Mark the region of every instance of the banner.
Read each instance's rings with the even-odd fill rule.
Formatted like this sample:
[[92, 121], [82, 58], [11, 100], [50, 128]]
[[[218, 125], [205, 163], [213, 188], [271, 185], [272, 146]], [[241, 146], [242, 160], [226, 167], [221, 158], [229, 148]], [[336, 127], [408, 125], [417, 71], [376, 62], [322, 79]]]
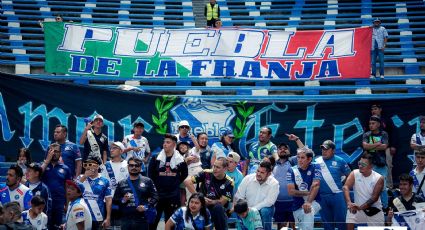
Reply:
[[[313, 149], [317, 156], [321, 154], [320, 145], [324, 140], [331, 139], [336, 143], [336, 153], [354, 166], [362, 152], [361, 144], [363, 131], [367, 125], [372, 101], [338, 102], [311, 102], [281, 101], [257, 102], [206, 100], [188, 97], [157, 96], [111, 89], [39, 80], [3, 74], [0, 78], [0, 154], [5, 155], [8, 161], [15, 161], [18, 149], [22, 147], [30, 148], [33, 159], [41, 161], [49, 144], [53, 142], [54, 127], [60, 123], [68, 127], [68, 140], [77, 143], [85, 126], [84, 119], [101, 113], [105, 119], [103, 131], [110, 141], [121, 141], [124, 136], [131, 133], [132, 125], [135, 121], [142, 121], [146, 127], [144, 135], [148, 140], [154, 153], [162, 149], [163, 133], [177, 133], [177, 126], [180, 120], [188, 120], [192, 133], [207, 132], [210, 145], [219, 140], [220, 131], [227, 128], [233, 129], [235, 136], [235, 147], [242, 156], [246, 156], [250, 145], [258, 140], [260, 128], [265, 125], [272, 129], [273, 137], [271, 141], [277, 144], [284, 142], [289, 143], [294, 155], [296, 148], [295, 143], [289, 141], [285, 133], [294, 133], [307, 145]], [[424, 98], [380, 101], [387, 124], [392, 126], [390, 142], [398, 150], [394, 158], [394, 179], [401, 172], [408, 172], [412, 166], [412, 161], [407, 157], [413, 153], [409, 147], [411, 135], [419, 130], [419, 116], [425, 113], [424, 100]]]
[[118, 27], [114, 26], [93, 24], [83, 24], [56, 22], [44, 22], [45, 37], [46, 71], [53, 73], [131, 78], [197, 77], [216, 78], [229, 78], [264, 80], [276, 79], [295, 80], [366, 78], [370, 77], [371, 27], [336, 30], [314, 31], [282, 31], [251, 29], [183, 29], [179, 30]]

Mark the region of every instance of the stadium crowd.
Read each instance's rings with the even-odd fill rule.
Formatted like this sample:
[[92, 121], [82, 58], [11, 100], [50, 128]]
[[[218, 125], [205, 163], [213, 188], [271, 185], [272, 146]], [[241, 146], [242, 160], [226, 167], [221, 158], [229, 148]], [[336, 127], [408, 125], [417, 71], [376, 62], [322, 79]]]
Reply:
[[144, 124], [140, 122], [133, 123], [132, 134], [124, 137], [123, 141], [109, 141], [106, 135], [102, 133], [103, 115], [96, 115], [86, 126], [79, 143], [85, 147], [81, 154], [77, 145], [67, 140], [67, 127], [59, 123], [54, 130], [54, 142], [50, 146], [42, 163], [31, 162], [31, 153], [23, 147], [18, 153], [17, 163], [8, 169], [6, 185], [0, 189], [0, 229], [157, 229], [162, 216], [165, 223], [165, 229], [227, 229], [231, 226], [241, 229], [272, 229], [275, 223], [278, 229], [288, 227], [305, 230], [314, 229], [316, 214], [320, 213], [322, 228], [327, 229], [354, 229], [356, 223], [372, 226], [425, 224], [416, 219], [396, 218], [405, 211], [416, 210], [414, 215], [423, 216], [425, 205], [425, 116], [420, 116], [420, 132], [412, 134], [410, 145], [415, 154], [416, 166], [407, 174], [402, 174], [399, 179], [400, 195], [389, 200], [387, 188], [392, 188], [392, 179], [387, 177], [391, 172], [391, 133], [386, 132], [385, 120], [381, 116], [382, 108], [376, 104], [371, 107], [371, 115], [362, 139], [363, 154], [358, 162], [358, 169], [351, 169], [345, 160], [335, 154], [335, 142], [326, 139], [320, 146], [321, 153], [319, 157], [294, 134], [286, 134], [288, 140], [297, 143], [296, 155], [291, 153], [288, 143], [272, 144], [272, 128], [261, 126], [257, 142], [250, 144], [248, 155], [243, 160], [233, 143], [235, 137], [230, 129], [223, 130], [219, 141], [209, 146], [207, 133], [198, 133], [196, 137], [192, 134], [189, 122], [185, 120], [180, 121], [177, 134], [164, 134], [162, 150], [152, 156], [148, 138], [143, 136]]

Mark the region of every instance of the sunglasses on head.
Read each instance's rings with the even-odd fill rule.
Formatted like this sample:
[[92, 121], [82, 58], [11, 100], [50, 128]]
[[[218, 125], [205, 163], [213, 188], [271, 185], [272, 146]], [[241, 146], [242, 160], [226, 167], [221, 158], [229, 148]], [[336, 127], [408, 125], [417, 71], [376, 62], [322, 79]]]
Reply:
[[96, 163], [83, 163], [83, 167], [86, 168], [87, 167], [98, 166], [98, 164]]
[[140, 166], [140, 164], [128, 164], [128, 167], [131, 168], [139, 168]]
[[358, 164], [359, 167], [366, 167], [370, 164], [363, 162], [359, 161]]

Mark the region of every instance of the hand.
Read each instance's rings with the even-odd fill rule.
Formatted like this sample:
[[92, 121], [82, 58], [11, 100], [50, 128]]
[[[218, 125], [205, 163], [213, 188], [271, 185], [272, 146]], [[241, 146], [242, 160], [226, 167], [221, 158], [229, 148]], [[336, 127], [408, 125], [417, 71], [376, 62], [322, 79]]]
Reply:
[[108, 229], [106, 228], [110, 227], [110, 220], [107, 218], [103, 221], [102, 225], [103, 229]]
[[309, 202], [305, 202], [302, 206], [303, 209], [306, 214], [310, 213], [312, 211], [311, 207], [311, 203]]
[[391, 219], [393, 218], [394, 214], [393, 209], [390, 207], [388, 211], [388, 218]]
[[206, 204], [207, 205], [215, 205], [215, 201], [211, 199], [207, 198], [205, 198]]
[[138, 151], [142, 148], [140, 147], [133, 147], [132, 150], [134, 151]]
[[54, 149], [52, 148], [50, 148], [46, 158], [45, 161], [46, 164], [49, 164], [55, 153], [54, 154]]
[[140, 205], [135, 209], [139, 212], [144, 212], [145, 210], [144, 206], [142, 205]]
[[293, 134], [289, 134], [285, 133], [285, 134], [288, 138], [288, 139], [292, 141], [296, 141], [300, 138], [299, 137]]
[[127, 203], [131, 198], [132, 194], [130, 193], [126, 193], [123, 198], [124, 203]]
[[87, 124], [85, 128], [85, 131], [87, 131], [93, 127], [91, 126], [93, 126], [91, 122]]
[[90, 169], [91, 170], [87, 169], [84, 174], [85, 177], [90, 177], [94, 175], [96, 173], [94, 171]]
[[359, 210], [359, 207], [354, 203], [349, 202], [347, 206], [351, 213], [354, 214]]

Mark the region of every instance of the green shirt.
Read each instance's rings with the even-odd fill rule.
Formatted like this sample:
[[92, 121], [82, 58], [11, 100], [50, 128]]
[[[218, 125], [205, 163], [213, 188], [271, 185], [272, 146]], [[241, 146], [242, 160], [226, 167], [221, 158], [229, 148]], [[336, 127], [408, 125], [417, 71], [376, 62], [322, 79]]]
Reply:
[[238, 230], [261, 230], [263, 229], [262, 222], [260, 214], [258, 210], [254, 208], [249, 208], [249, 210], [247, 216], [244, 218], [242, 218], [238, 216], [237, 227]]

